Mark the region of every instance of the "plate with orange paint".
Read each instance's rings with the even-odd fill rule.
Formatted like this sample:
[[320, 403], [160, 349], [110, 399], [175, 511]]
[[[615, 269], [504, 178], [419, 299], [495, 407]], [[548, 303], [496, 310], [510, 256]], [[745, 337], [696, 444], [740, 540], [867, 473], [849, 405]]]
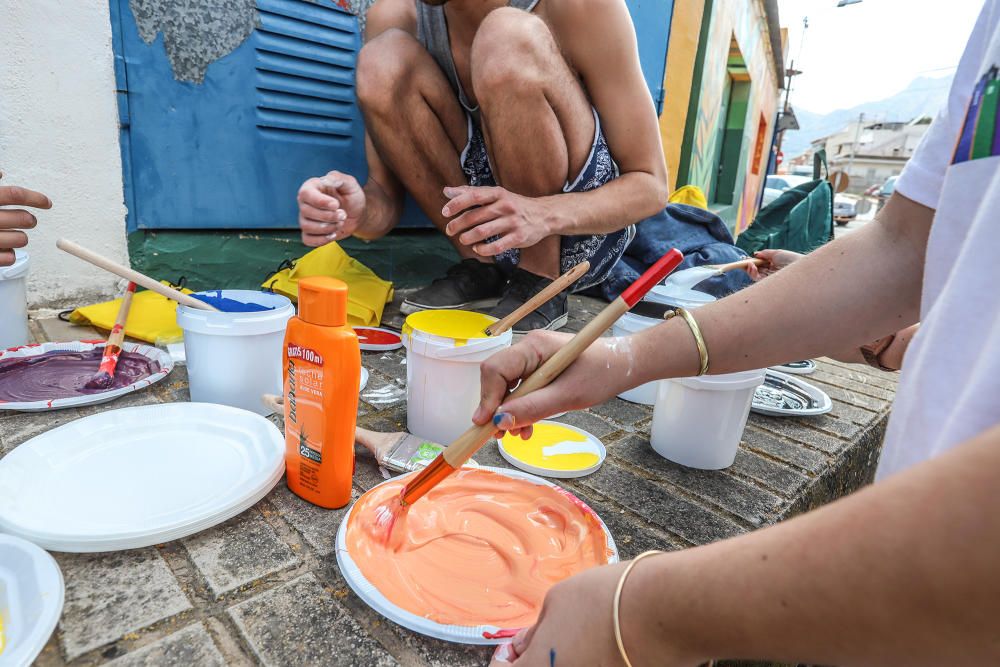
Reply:
[[570, 425], [554, 421], [544, 420], [534, 424], [531, 436], [526, 440], [518, 436], [507, 434], [497, 442], [502, 457], [516, 467], [527, 472], [545, 477], [564, 479], [583, 477], [597, 471], [606, 459], [606, 448], [599, 438], [588, 432]]
[[559, 581], [592, 567], [618, 562], [617, 547], [606, 525], [592, 509], [574, 495], [551, 482], [522, 471], [487, 467], [462, 469], [439, 484], [395, 522], [391, 546], [371, 532], [368, 518], [376, 516], [376, 509], [398, 497], [408, 475], [386, 481], [365, 493], [346, 514], [338, 530], [336, 546], [338, 566], [354, 592], [377, 612], [408, 629], [435, 638], [460, 643], [486, 645], [501, 643], [537, 620], [546, 592]]

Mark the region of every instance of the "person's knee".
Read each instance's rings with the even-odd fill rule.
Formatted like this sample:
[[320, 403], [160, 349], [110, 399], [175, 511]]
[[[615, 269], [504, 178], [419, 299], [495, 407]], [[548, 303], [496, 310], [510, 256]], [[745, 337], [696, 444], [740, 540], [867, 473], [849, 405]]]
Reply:
[[397, 29], [389, 29], [366, 43], [358, 55], [356, 69], [356, 92], [359, 105], [367, 113], [375, 113], [386, 112], [396, 108], [399, 103], [403, 86], [409, 85], [412, 80], [414, 57], [422, 48], [412, 35]]
[[528, 12], [516, 8], [504, 7], [493, 11], [485, 18], [477, 32], [473, 42], [471, 56], [473, 89], [478, 100], [498, 91], [522, 90], [544, 83], [547, 61], [555, 51], [555, 42], [546, 24], [538, 17]]

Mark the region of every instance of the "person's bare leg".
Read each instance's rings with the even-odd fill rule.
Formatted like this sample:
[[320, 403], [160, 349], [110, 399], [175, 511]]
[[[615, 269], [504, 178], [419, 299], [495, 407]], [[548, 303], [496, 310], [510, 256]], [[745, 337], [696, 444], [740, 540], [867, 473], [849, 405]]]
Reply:
[[[372, 39], [360, 52], [357, 69], [357, 96], [365, 118], [366, 128], [379, 154], [437, 228], [443, 232], [449, 220], [440, 214], [447, 200], [443, 194], [443, 187], [463, 184], [467, 181], [460, 164], [460, 155], [467, 141], [467, 120], [455, 93], [433, 58], [411, 35], [399, 30], [389, 30]], [[490, 261], [446, 234], [461, 257]]]
[[[576, 178], [590, 154], [595, 128], [591, 106], [580, 84], [568, 66], [546, 24], [537, 16], [517, 9], [503, 8], [491, 12], [483, 22], [473, 43], [471, 59], [473, 88], [480, 107], [483, 130], [496, 180], [504, 188], [526, 196], [543, 196], [561, 192], [565, 183]], [[522, 248], [520, 268], [553, 279], [559, 274], [560, 236], [551, 236], [530, 248]]]

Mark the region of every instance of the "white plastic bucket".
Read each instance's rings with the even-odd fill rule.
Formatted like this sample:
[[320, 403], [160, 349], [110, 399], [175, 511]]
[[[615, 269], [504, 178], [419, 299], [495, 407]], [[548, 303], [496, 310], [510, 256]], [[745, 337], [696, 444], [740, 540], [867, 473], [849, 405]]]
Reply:
[[498, 351], [510, 346], [512, 338], [511, 330], [494, 337], [471, 338], [464, 340], [434, 334], [408, 327], [404, 329], [403, 342], [407, 350], [407, 427], [409, 432], [421, 438], [445, 445], [452, 442], [472, 425], [471, 418], [480, 400], [480, 363]]
[[28, 324], [26, 292], [26, 278], [29, 268], [29, 257], [27, 253], [15, 248], [15, 261], [13, 265], [0, 268], [0, 325], [0, 350], [30, 343]]
[[[716, 300], [714, 296], [694, 290], [682, 290], [670, 285], [658, 285], [653, 287], [643, 301], [676, 308], [681, 307], [692, 310]], [[634, 334], [662, 323], [663, 319], [656, 319], [626, 312], [612, 327], [613, 336], [624, 336]], [[658, 381], [653, 381], [618, 394], [619, 398], [631, 402], [651, 406], [655, 405], [657, 397]]]
[[651, 443], [654, 450], [665, 458], [688, 467], [704, 469], [722, 469], [732, 465], [746, 424], [755, 390], [764, 381], [765, 369], [737, 373], [660, 381], [655, 405], [651, 430]]
[[282, 394], [282, 345], [287, 322], [295, 313], [291, 303], [285, 296], [252, 290], [212, 290], [211, 294], [238, 301], [266, 306], [272, 310], [249, 312], [214, 312], [180, 305], [177, 309], [177, 323], [184, 332], [184, 346], [192, 401], [223, 404], [265, 415], [271, 411], [261, 403], [262, 394]]

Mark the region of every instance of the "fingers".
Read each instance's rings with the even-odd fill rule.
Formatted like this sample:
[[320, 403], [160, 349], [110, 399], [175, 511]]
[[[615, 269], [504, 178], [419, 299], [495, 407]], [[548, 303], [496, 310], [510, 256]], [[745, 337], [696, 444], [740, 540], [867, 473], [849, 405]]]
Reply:
[[[363, 189], [358, 181], [351, 175], [337, 171], [330, 171], [322, 180], [326, 186], [331, 187], [345, 195], [355, 194]], [[333, 195], [337, 192], [330, 192], [329, 194]]]
[[510, 643], [498, 645], [493, 655], [490, 663], [490, 667], [501, 667], [501, 666], [513, 664], [518, 657]]
[[33, 229], [37, 224], [37, 219], [34, 215], [27, 211], [22, 209], [0, 209], [0, 229]]
[[491, 242], [478, 244], [472, 247], [473, 251], [479, 255], [485, 257], [494, 257], [510, 249], [524, 247], [525, 244], [524, 239], [520, 232], [510, 232]]
[[516, 399], [505, 401], [497, 408], [493, 423], [500, 429], [518, 434], [527, 439], [524, 434], [527, 430], [527, 437], [530, 437], [531, 425], [553, 414], [564, 411], [566, 402], [566, 388], [557, 384], [553, 384]]
[[302, 185], [298, 193], [297, 199], [300, 206], [307, 205], [315, 209], [334, 211], [340, 208], [340, 201], [331, 194], [336, 194], [336, 188], [331, 188], [329, 184], [318, 178], [311, 178]]
[[[527, 338], [515, 346], [495, 354], [481, 364], [481, 402], [473, 416], [474, 423], [482, 425], [493, 419], [498, 407], [507, 396], [509, 387], [535, 370], [542, 361], [541, 354], [532, 341]], [[509, 427], [500, 426], [500, 430], [509, 430], [515, 425], [511, 423]]]
[[303, 244], [308, 247], [318, 247], [326, 244], [334, 240], [330, 235], [324, 235], [307, 234], [303, 232], [302, 239]]
[[51, 200], [43, 194], [29, 189], [17, 186], [0, 186], [0, 206], [7, 205], [29, 206], [34, 208], [47, 209], [51, 208], [52, 204]]
[[537, 624], [527, 628], [525, 628], [518, 632], [512, 640], [511, 645], [516, 655], [522, 655], [527, 649], [529, 645], [537, 627]]
[[13, 230], [0, 231], [0, 248], [6, 250], [16, 248], [22, 248], [26, 246], [28, 242], [28, 238], [25, 232]]
[[[494, 219], [484, 222], [464, 233], [458, 238], [463, 245], [469, 246], [473, 246], [493, 237], [502, 235], [510, 230], [509, 219]], [[477, 209], [476, 212], [483, 210], [488, 209]]]
[[300, 203], [300, 213], [303, 218], [318, 222], [334, 223], [346, 220], [347, 216], [346, 211], [340, 208], [332, 209], [325, 209], [317, 208], [307, 203]]
[[[501, 217], [501, 213], [490, 206], [473, 208], [473, 209], [466, 211], [448, 223], [446, 227], [446, 233], [450, 236], [461, 234], [460, 239], [466, 246], [489, 237], [475, 237], [471, 234], [483, 224]], [[471, 239], [466, 242], [466, 238]]]
[[758, 268], [755, 264], [748, 264], [744, 267], [746, 272], [753, 282], [757, 282], [763, 277], [760, 272]]
[[13, 265], [16, 260], [16, 257], [14, 251], [9, 249], [0, 249], [0, 267], [4, 267]]
[[495, 202], [500, 196], [502, 189], [497, 187], [460, 186], [453, 188], [444, 188], [444, 193], [450, 200], [442, 209], [442, 215], [446, 217], [452, 217], [473, 206], [483, 206]]

